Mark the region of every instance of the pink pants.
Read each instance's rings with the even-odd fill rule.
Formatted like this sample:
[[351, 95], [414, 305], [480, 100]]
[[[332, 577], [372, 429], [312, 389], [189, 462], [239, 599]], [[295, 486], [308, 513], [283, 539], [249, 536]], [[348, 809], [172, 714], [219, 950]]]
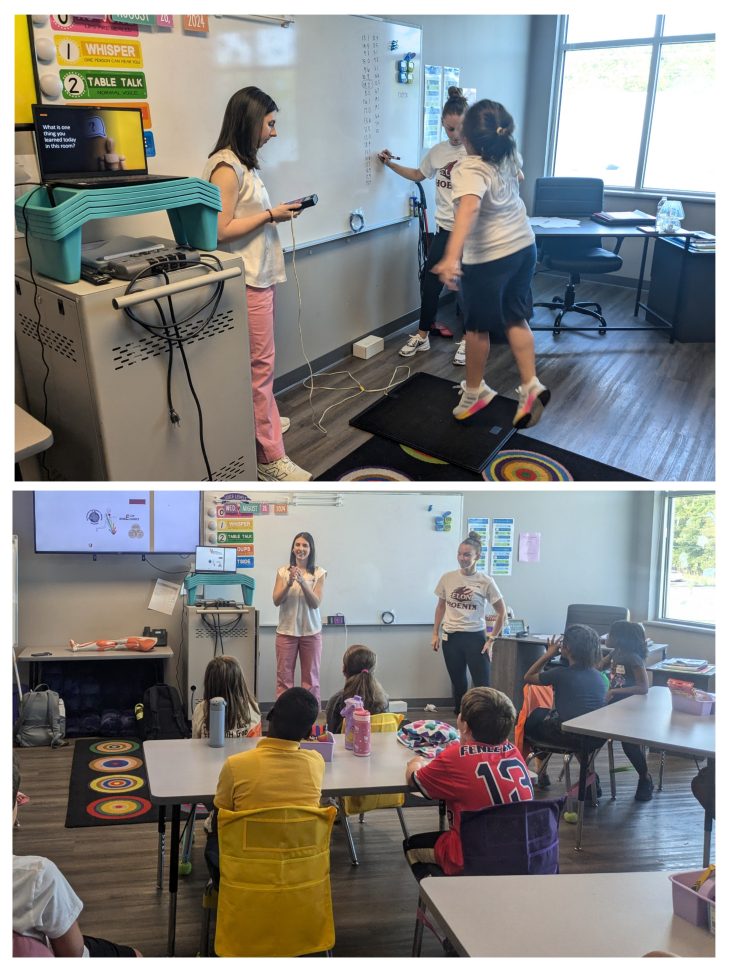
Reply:
[[251, 373], [257, 460], [263, 463], [275, 461], [285, 454], [279, 413], [273, 392], [275, 347], [274, 342], [274, 297], [275, 287], [257, 288], [246, 286]]
[[275, 641], [276, 655], [276, 697], [278, 698], [285, 690], [294, 686], [295, 667], [298, 653], [300, 663], [302, 687], [308, 690], [320, 701], [320, 667], [322, 647], [322, 632], [310, 635], [298, 637], [281, 634], [277, 632]]

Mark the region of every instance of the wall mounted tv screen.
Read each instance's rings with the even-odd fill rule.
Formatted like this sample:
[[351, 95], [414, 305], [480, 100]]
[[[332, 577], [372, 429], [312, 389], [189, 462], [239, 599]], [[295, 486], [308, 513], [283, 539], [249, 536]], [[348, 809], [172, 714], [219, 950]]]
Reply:
[[109, 491], [35, 491], [34, 499], [35, 552], [45, 553], [192, 554], [200, 542], [200, 512], [201, 494], [197, 491], [171, 491], [143, 490]]

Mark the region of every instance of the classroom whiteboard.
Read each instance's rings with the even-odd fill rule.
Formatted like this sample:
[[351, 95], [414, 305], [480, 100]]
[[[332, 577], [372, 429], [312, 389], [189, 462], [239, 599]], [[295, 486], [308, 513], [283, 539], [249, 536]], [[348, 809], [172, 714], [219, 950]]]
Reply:
[[[366, 230], [407, 219], [413, 186], [387, 172], [375, 156], [385, 146], [411, 166], [419, 161], [422, 80], [421, 29], [359, 16], [297, 15], [288, 27], [228, 15], [208, 16], [208, 33], [183, 32], [181, 17], [175, 15], [172, 28], [137, 27], [156, 155], [148, 161], [151, 173], [199, 176], [217, 139], [227, 100], [237, 89], [253, 84], [270, 94], [278, 106], [277, 135], [259, 152], [260, 172], [274, 204], [316, 192], [320, 201], [294, 222], [295, 244], [310, 244], [352, 234], [350, 214], [362, 210]], [[170, 230], [163, 213], [113, 221], [119, 233], [170, 235]], [[406, 53], [415, 53], [413, 83], [402, 84], [397, 81], [397, 65]], [[52, 19], [34, 29], [35, 45], [53, 43]], [[290, 227], [282, 225], [278, 230], [284, 248], [292, 247]], [[57, 63], [38, 65], [42, 75], [60, 71]], [[44, 96], [44, 102], [64, 102], [63, 92], [56, 97]]]
[[[259, 610], [260, 625], [276, 625], [279, 612], [271, 600], [277, 568], [288, 563], [293, 538], [300, 530], [313, 534], [317, 564], [328, 570], [321, 609], [322, 616], [344, 614], [348, 625], [381, 625], [383, 611], [393, 611], [396, 624], [424, 624], [433, 622], [436, 599], [433, 591], [442, 573], [457, 568], [456, 554], [463, 528], [463, 498], [461, 494], [377, 493], [310, 494], [318, 504], [325, 497], [339, 496], [340, 505], [293, 505], [284, 494], [279, 502], [286, 503], [286, 511], [252, 516], [254, 567], [241, 570], [255, 579], [254, 606]], [[215, 513], [223, 493], [206, 491], [203, 506], [203, 543], [214, 545], [220, 541]], [[435, 516], [448, 511], [453, 515], [451, 532], [440, 532], [435, 529]]]

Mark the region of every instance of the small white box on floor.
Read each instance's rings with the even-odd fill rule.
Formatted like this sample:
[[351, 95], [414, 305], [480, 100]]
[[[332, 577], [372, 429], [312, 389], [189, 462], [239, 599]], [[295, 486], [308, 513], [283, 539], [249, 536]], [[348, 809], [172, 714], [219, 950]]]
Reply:
[[388, 711], [394, 713], [402, 713], [405, 715], [407, 712], [407, 702], [403, 700], [394, 700], [390, 699], [389, 704]]
[[352, 352], [355, 357], [367, 359], [384, 350], [384, 341], [382, 337], [378, 337], [373, 335], [368, 336], [353, 344]]

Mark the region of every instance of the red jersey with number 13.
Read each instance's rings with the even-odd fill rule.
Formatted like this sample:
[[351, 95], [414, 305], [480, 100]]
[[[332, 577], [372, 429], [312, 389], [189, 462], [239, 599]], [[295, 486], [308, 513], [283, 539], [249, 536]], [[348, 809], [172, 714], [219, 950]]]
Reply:
[[534, 793], [528, 770], [520, 751], [508, 741], [494, 746], [478, 742], [466, 744], [453, 743], [427, 765], [417, 770], [413, 775], [414, 783], [426, 798], [444, 800], [447, 805], [450, 828], [438, 838], [435, 847], [436, 862], [448, 876], [463, 872], [463, 857], [460, 834], [461, 815], [465, 811], [476, 811], [496, 805], [533, 799]]

